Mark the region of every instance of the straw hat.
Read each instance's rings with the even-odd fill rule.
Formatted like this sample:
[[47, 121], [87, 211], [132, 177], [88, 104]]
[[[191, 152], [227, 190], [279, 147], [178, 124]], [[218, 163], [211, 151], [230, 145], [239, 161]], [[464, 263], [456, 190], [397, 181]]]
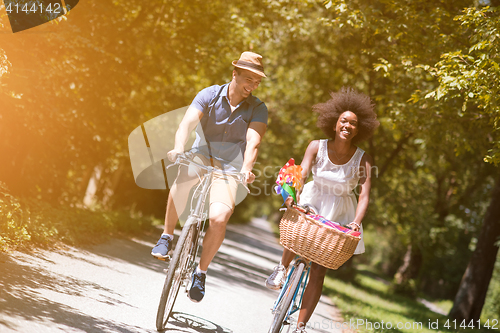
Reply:
[[262, 62], [262, 56], [253, 52], [246, 51], [242, 53], [239, 60], [234, 60], [232, 63], [233, 66], [243, 69], [251, 71], [263, 77], [267, 77], [264, 72], [264, 68]]

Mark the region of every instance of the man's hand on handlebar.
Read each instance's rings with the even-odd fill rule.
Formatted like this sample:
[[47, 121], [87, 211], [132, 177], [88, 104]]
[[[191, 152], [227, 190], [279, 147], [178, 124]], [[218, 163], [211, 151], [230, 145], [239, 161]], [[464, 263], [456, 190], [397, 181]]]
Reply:
[[252, 183], [255, 179], [255, 175], [250, 171], [246, 171], [242, 170], [241, 173], [243, 173], [245, 176], [245, 181], [247, 184]]
[[167, 157], [171, 162], [175, 162], [178, 156], [183, 154], [184, 152], [184, 150], [174, 149], [167, 153]]

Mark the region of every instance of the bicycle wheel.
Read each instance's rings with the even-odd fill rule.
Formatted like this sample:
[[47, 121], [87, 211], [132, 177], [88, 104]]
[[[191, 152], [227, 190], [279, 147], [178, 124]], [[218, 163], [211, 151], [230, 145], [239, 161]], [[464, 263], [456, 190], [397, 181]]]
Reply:
[[274, 317], [270, 328], [268, 333], [280, 333], [283, 327], [283, 322], [289, 310], [296, 291], [299, 286], [301, 279], [302, 273], [306, 265], [301, 261], [292, 274], [287, 284], [283, 287], [285, 291], [280, 301], [276, 306], [274, 313]]
[[197, 227], [196, 223], [192, 223], [191, 217], [186, 223], [177, 242], [175, 250], [171, 261], [170, 261], [165, 282], [163, 288], [158, 309], [156, 320], [156, 325], [158, 332], [164, 329], [170, 316], [179, 290], [183, 279], [186, 273], [187, 266], [191, 248], [192, 248], [195, 231]]

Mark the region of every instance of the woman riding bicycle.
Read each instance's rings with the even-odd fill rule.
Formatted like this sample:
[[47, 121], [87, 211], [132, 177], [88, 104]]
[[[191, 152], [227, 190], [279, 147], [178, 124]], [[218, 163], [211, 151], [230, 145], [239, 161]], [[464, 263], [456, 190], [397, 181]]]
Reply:
[[[302, 170], [302, 185], [306, 180], [311, 170], [313, 174], [313, 181], [307, 183], [298, 197], [299, 204], [312, 206], [317, 213], [327, 219], [361, 232], [361, 238], [354, 254], [365, 253], [361, 223], [368, 207], [371, 184], [371, 169], [373, 162], [371, 157], [355, 145], [371, 136], [379, 124], [369, 97], [355, 91], [351, 88], [342, 88], [338, 93], [331, 93], [331, 99], [326, 102], [313, 106], [313, 111], [320, 113], [316, 124], [331, 139], [325, 140], [314, 140], [308, 145], [301, 164]], [[309, 281], [303, 297], [301, 309], [299, 313], [297, 328], [295, 332], [302, 333], [316, 306], [321, 295], [323, 283], [327, 268], [312, 262]], [[266, 286], [271, 289], [280, 289], [285, 279], [288, 266], [295, 256], [293, 252], [285, 249], [280, 263], [266, 281]], [[354, 190], [359, 183], [359, 203], [357, 202]], [[288, 207], [293, 201], [290, 195], [286, 201]]]

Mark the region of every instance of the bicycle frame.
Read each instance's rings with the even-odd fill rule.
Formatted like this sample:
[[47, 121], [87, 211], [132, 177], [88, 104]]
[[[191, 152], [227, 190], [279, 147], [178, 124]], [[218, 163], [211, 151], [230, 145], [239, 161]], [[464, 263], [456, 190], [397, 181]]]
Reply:
[[[206, 171], [206, 174], [201, 175], [197, 172], [198, 176], [201, 181], [196, 187], [193, 193], [191, 201], [191, 208], [190, 213], [183, 228], [189, 223], [197, 223], [198, 234], [203, 231], [208, 216], [206, 211], [204, 210], [206, 199], [213, 181], [214, 175], [217, 174], [223, 178], [227, 179], [228, 177], [235, 176], [242, 185], [243, 185], [249, 194], [251, 192], [244, 182], [244, 175], [238, 172], [228, 172], [222, 171], [212, 166], [206, 166], [194, 161], [191, 153], [186, 153], [183, 155], [179, 155], [176, 160], [175, 164], [171, 165], [183, 165], [188, 167], [192, 165]], [[193, 258], [196, 258], [200, 246], [197, 246]], [[199, 239], [204, 237], [200, 234], [195, 245], [199, 244]], [[195, 204], [193, 210], [193, 201], [199, 197]]]
[[190, 280], [190, 275], [196, 265], [196, 260], [200, 247], [200, 240], [203, 239], [203, 232], [207, 217], [207, 213], [204, 211], [205, 203], [209, 188], [213, 178], [213, 172], [209, 171], [204, 177], [193, 193], [192, 201], [198, 197], [194, 209], [191, 201], [191, 211], [183, 228], [189, 228], [191, 224], [196, 224], [195, 237], [193, 240], [193, 247], [189, 255], [190, 262], [183, 278], [186, 293], [188, 290], [188, 283], [185, 282]]
[[[207, 172], [205, 174], [201, 175], [197, 172], [200, 182], [195, 188], [192, 195], [190, 209], [190, 213], [183, 228], [189, 228], [191, 224], [196, 224], [195, 239], [193, 239], [193, 249], [191, 249], [190, 258], [192, 262], [189, 263], [186, 273], [183, 279], [185, 281], [190, 279], [190, 274], [196, 265], [196, 257], [198, 256], [200, 239], [203, 239], [203, 232], [207, 218], [207, 213], [204, 208], [207, 196], [215, 174], [225, 174], [212, 166], [207, 166], [198, 163], [187, 157], [186, 155], [179, 155], [174, 165], [183, 165], [187, 167], [193, 165]], [[185, 283], [186, 293], [188, 289], [188, 283]], [[233, 173], [224, 173], [227, 175], [233, 175]]]
[[244, 178], [241, 173], [232, 173], [219, 170], [211, 166], [206, 166], [193, 161], [190, 154], [178, 156], [174, 165], [195, 166], [205, 171], [202, 176], [197, 170], [196, 172], [200, 180], [199, 184], [194, 189], [191, 201], [190, 213], [183, 227], [180, 235], [173, 255], [169, 262], [169, 266], [165, 271], [167, 275], [160, 300], [160, 304], [158, 308], [156, 323], [158, 332], [164, 329], [172, 311], [179, 289], [184, 285], [186, 293], [188, 291], [190, 276], [193, 270], [196, 266], [196, 260], [200, 247], [200, 239], [203, 238], [203, 230], [208, 215], [205, 211], [205, 201], [213, 182], [215, 173], [223, 178], [228, 179], [228, 177], [237, 176], [236, 180], [243, 184], [249, 193], [248, 187], [244, 183]]
[[[302, 273], [299, 282], [298, 286], [294, 292], [294, 293], [290, 307], [287, 309], [287, 313], [283, 321], [284, 322], [288, 321], [291, 315], [299, 311], [307, 284], [309, 279], [310, 269], [310, 262], [300, 256], [296, 256], [294, 264], [291, 267], [284, 284], [280, 291], [278, 297], [273, 306], [272, 311], [274, 313], [279, 303], [286, 294], [286, 287], [290, 282], [290, 280], [293, 275], [293, 273], [300, 262], [304, 262], [306, 269]], [[297, 298], [299, 291], [302, 286], [302, 288], [298, 302], [297, 303]]]

